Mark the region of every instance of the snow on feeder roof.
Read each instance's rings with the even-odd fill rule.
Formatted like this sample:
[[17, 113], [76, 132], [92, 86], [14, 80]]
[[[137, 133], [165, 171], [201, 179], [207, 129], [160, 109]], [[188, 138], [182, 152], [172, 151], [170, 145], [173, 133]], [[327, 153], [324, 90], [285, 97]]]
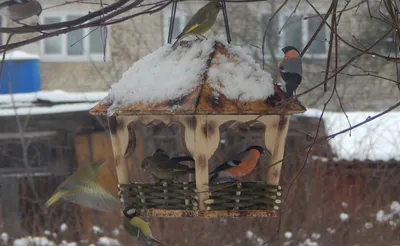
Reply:
[[275, 106], [281, 99], [274, 95], [273, 80], [269, 73], [262, 70], [246, 49], [241, 47], [228, 44], [219, 38], [210, 38], [199, 42], [187, 42], [173, 51], [169, 45], [162, 47], [138, 61], [122, 76], [121, 80], [112, 86], [107, 97], [91, 110], [91, 114], [102, 114], [129, 115], [168, 114], [291, 114], [298, 112], [304, 112], [305, 108], [296, 100], [279, 106]]

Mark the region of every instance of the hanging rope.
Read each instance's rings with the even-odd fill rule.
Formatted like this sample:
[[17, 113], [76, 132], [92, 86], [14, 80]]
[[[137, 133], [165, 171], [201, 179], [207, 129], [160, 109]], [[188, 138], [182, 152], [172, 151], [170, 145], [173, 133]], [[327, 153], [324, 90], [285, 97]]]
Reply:
[[222, 0], [221, 2], [223, 14], [225, 27], [226, 31], [227, 38], [227, 42], [230, 44], [231, 43], [231, 39], [229, 23], [228, 18], [226, 6], [226, 4], [225, 0]]
[[177, 0], [174, 0], [172, 3], [171, 17], [170, 22], [168, 38], [167, 42], [169, 43], [167, 44], [171, 44], [173, 32], [174, 25], [176, 12], [177, 4]]

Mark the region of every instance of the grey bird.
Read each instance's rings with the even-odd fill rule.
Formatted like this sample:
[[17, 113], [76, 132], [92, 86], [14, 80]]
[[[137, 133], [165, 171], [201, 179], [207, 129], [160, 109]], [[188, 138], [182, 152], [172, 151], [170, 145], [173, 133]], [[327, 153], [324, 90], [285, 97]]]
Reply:
[[180, 163], [182, 161], [194, 161], [193, 157], [187, 156], [171, 157], [161, 149], [157, 149], [153, 155], [143, 159], [141, 165], [142, 169], [150, 172], [154, 176], [158, 179], [163, 180], [171, 180], [177, 177], [183, 176], [186, 174], [195, 172], [195, 168], [191, 168], [187, 166]]
[[35, 16], [40, 16], [40, 15], [42, 11], [42, 7], [40, 3], [38, 1], [34, 0], [10, 0], [0, 3], [0, 15], [1, 15], [8, 18], [17, 23], [21, 24], [20, 21], [31, 17], [37, 15]]

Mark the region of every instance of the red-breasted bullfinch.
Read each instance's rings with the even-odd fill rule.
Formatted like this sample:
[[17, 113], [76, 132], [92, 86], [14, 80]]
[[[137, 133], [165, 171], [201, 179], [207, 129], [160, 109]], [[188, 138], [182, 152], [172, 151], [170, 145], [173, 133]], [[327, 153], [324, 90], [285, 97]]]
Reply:
[[180, 163], [182, 161], [194, 161], [193, 157], [187, 156], [171, 157], [161, 149], [157, 149], [153, 155], [143, 159], [141, 165], [142, 169], [148, 171], [157, 178], [161, 180], [171, 180], [177, 177], [183, 176], [186, 174], [195, 172], [195, 168], [191, 168], [187, 166]]
[[282, 49], [284, 53], [284, 57], [278, 67], [278, 82], [284, 82], [285, 86], [284, 85], [285, 91], [288, 97], [292, 97], [296, 90], [300, 84], [302, 79], [302, 64], [301, 57], [299, 51], [295, 47], [291, 46], [287, 46]]
[[244, 151], [239, 153], [232, 158], [218, 166], [214, 171], [210, 173], [211, 176], [209, 182], [210, 184], [214, 184], [221, 181], [225, 182], [230, 181], [235, 181], [245, 176], [251, 172], [255, 168], [261, 154], [263, 154], [265, 149], [260, 146], [250, 146]]

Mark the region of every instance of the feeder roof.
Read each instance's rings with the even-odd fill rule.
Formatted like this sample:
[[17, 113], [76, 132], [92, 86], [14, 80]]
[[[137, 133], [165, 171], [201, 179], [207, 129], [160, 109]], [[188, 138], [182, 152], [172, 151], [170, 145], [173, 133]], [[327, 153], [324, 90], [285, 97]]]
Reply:
[[188, 42], [181, 42], [181, 46], [174, 50], [168, 45], [164, 46], [133, 64], [129, 70], [123, 74], [121, 80], [112, 86], [107, 97], [89, 111], [93, 114], [132, 115], [215, 114], [291, 114], [305, 111], [305, 109], [296, 99], [277, 105], [283, 99], [282, 93], [274, 94], [273, 79], [269, 73], [262, 70], [246, 49], [226, 43], [219, 38], [209, 38], [208, 40]]

